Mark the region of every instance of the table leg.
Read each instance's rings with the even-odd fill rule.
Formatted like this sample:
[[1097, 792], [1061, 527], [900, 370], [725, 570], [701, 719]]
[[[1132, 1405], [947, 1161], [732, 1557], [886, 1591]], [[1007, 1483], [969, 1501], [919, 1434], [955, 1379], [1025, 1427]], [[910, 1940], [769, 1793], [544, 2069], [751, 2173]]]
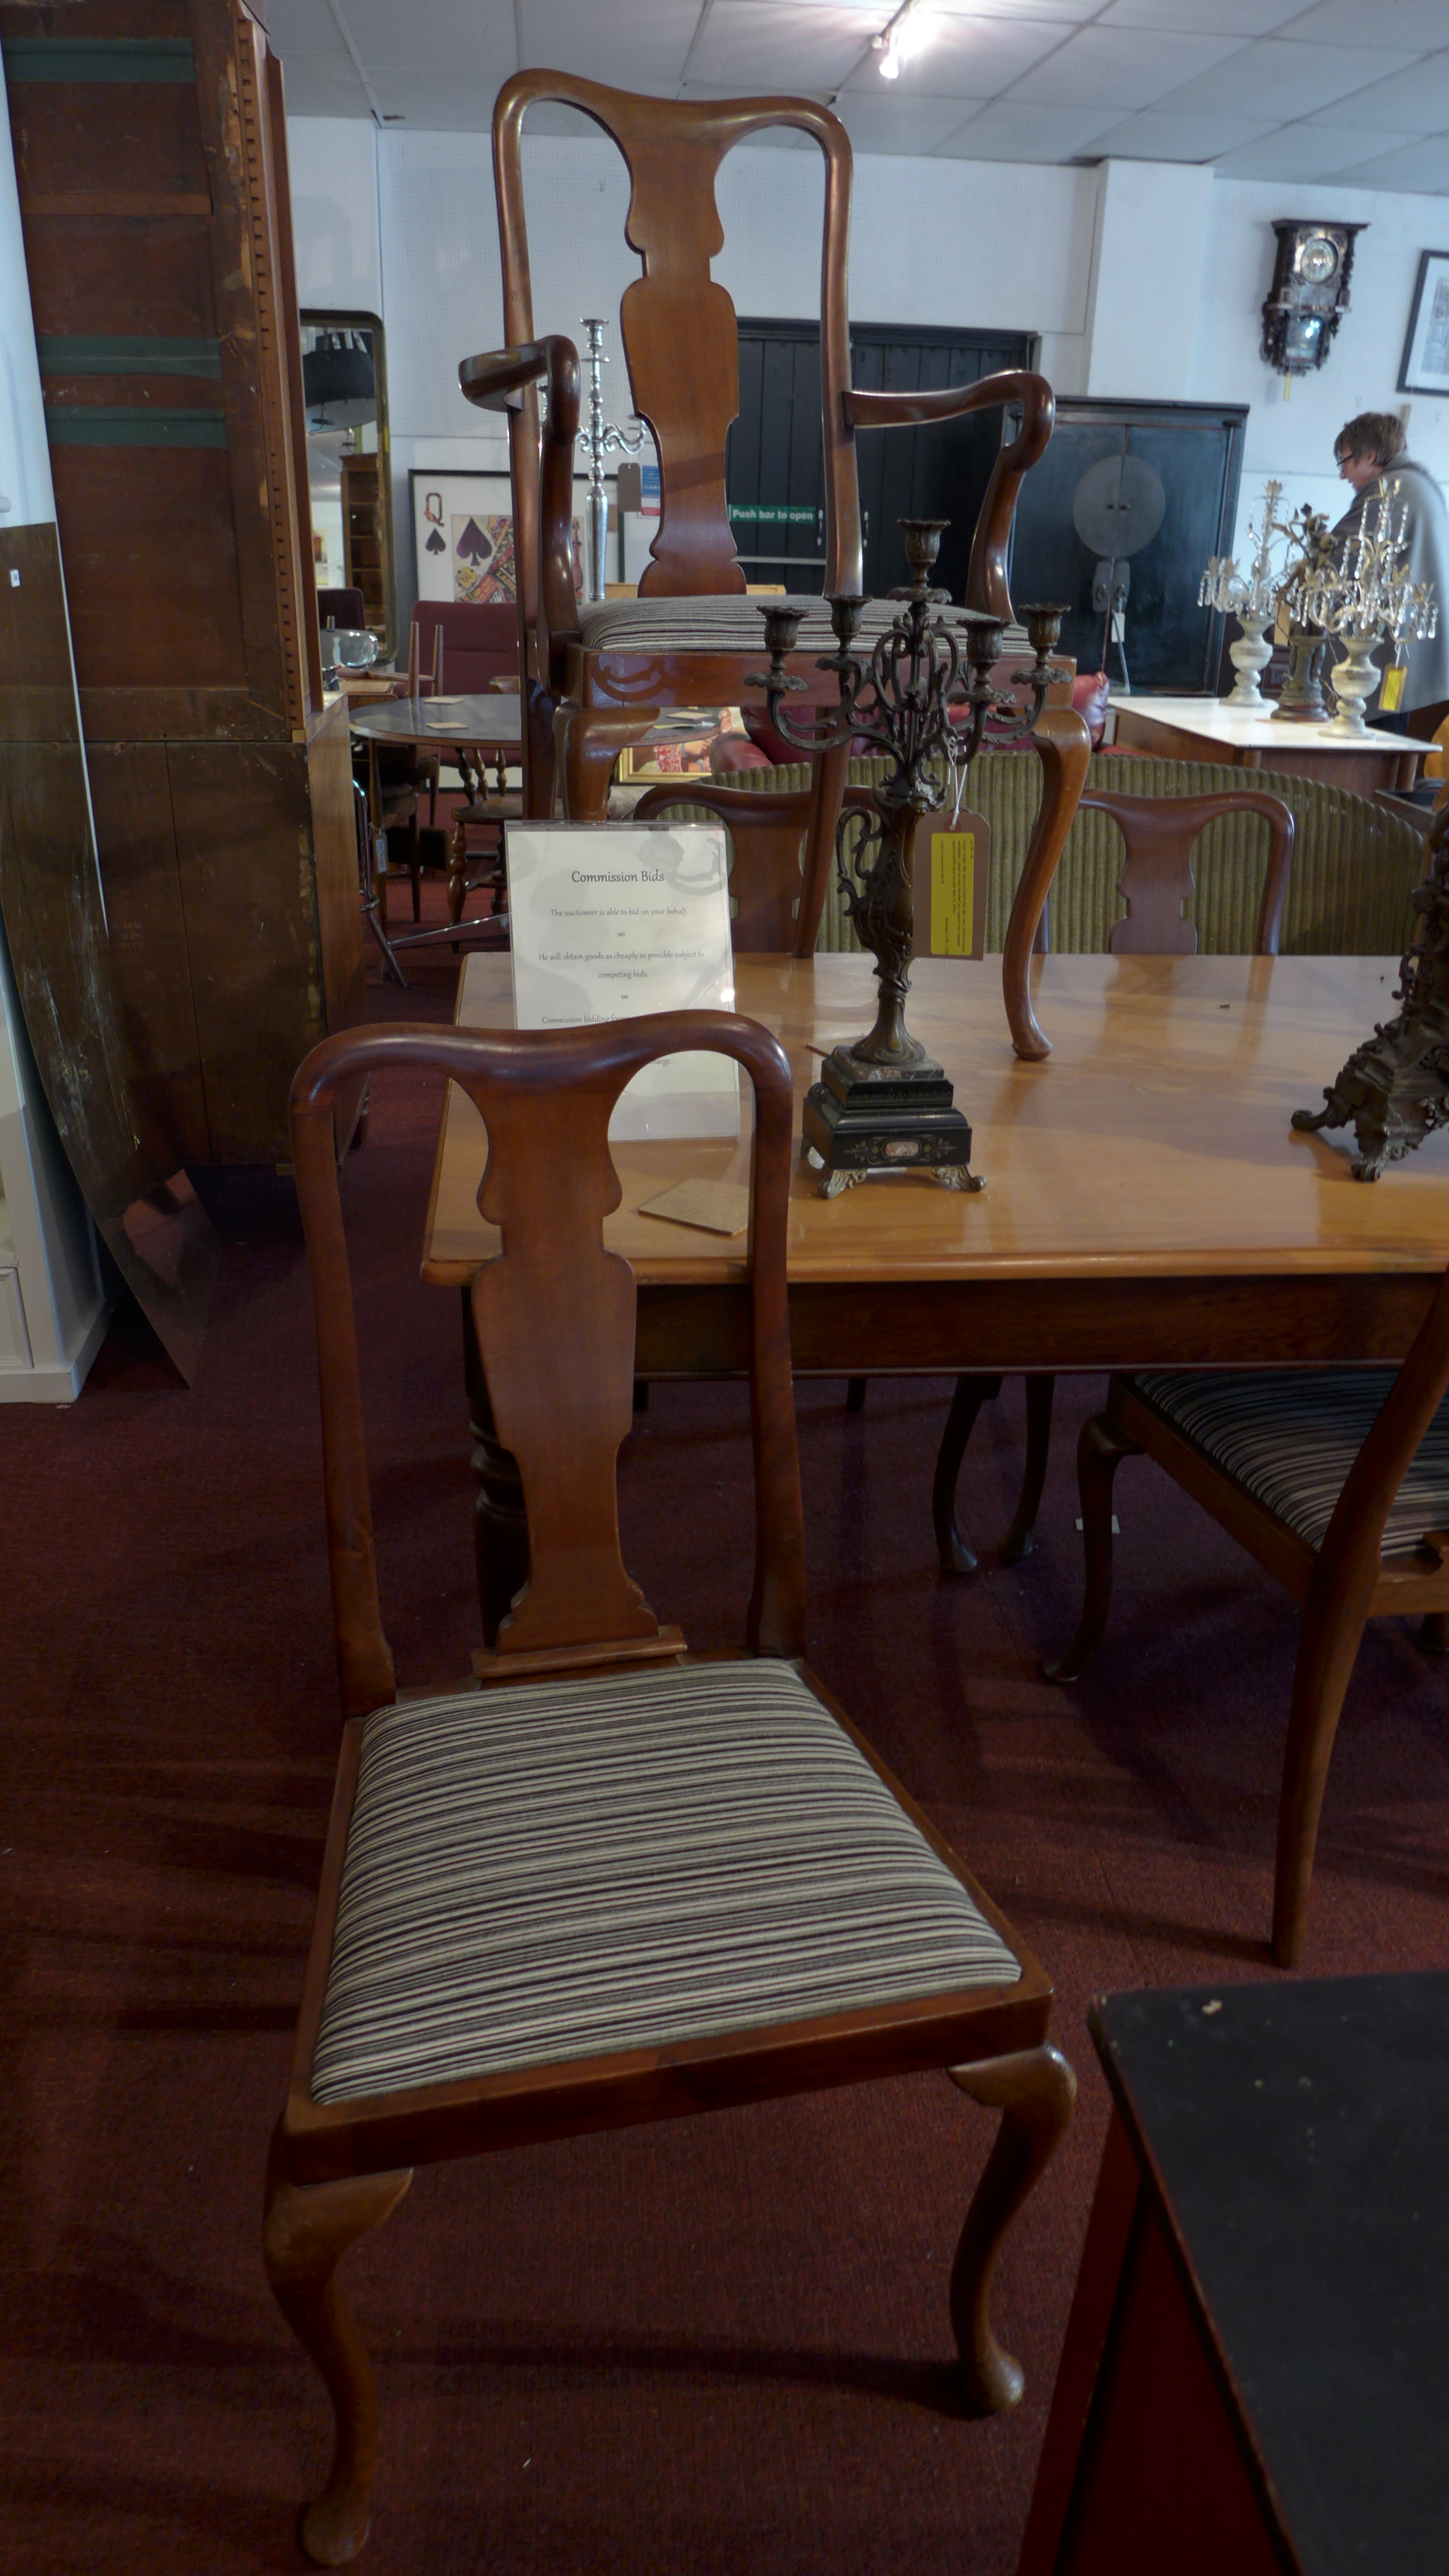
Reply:
[[529, 1572], [528, 1536], [522, 1484], [516, 1461], [497, 1439], [475, 1327], [471, 1289], [462, 1291], [465, 1376], [473, 1447], [471, 1463], [478, 1481], [475, 1526], [477, 1581], [485, 1644], [493, 1646], [500, 1625]]
[[374, 887], [379, 923], [384, 941], [388, 938], [388, 877], [386, 865], [386, 840], [380, 826], [381, 796], [376, 741], [368, 740], [368, 817], [374, 852], [383, 864], [375, 866]]

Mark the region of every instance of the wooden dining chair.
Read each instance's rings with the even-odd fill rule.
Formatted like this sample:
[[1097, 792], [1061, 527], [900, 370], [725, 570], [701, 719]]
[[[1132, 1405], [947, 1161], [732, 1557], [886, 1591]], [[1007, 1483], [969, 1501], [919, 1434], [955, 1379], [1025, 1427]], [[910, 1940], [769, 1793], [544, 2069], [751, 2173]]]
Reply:
[[[337, 2439], [326, 2489], [302, 2516], [302, 2543], [318, 2564], [344, 2564], [367, 2536], [377, 2410], [368, 2361], [335, 2279], [344, 2252], [395, 2209], [419, 2164], [934, 2067], [1003, 2117], [956, 2250], [949, 2297], [965, 2408], [998, 2412], [1021, 2394], [1022, 2373], [995, 2341], [987, 2308], [992, 2269], [1006, 2226], [1052, 2156], [1070, 2114], [1074, 2079], [1049, 2037], [1051, 1989], [1042, 1969], [803, 1663], [804, 1567], [784, 1263], [793, 1126], [789, 1063], [773, 1036], [736, 1015], [687, 1012], [529, 1035], [402, 1027], [342, 1033], [313, 1050], [293, 1083], [293, 1154], [315, 1293], [333, 1615], [345, 1727], [287, 2101], [272, 2142], [264, 2254], [277, 2301], [331, 2394]], [[518, 1464], [528, 1521], [529, 1574], [468, 1690], [399, 1699], [379, 1611], [354, 1320], [332, 1143], [334, 1104], [360, 1077], [423, 1067], [458, 1082], [486, 1121], [489, 1156], [478, 1203], [499, 1244], [470, 1292], [494, 1426]], [[660, 1055], [702, 1048], [729, 1056], [751, 1077], [755, 1106], [748, 1279], [756, 1550], [744, 1655], [693, 1658], [623, 1569], [617, 1523], [616, 1453], [630, 1426], [636, 1290], [629, 1264], [604, 1248], [603, 1222], [622, 1196], [606, 1142], [610, 1113], [627, 1080]]]
[[[530, 817], [548, 819], [554, 812], [555, 711], [562, 711], [564, 811], [574, 820], [602, 819], [615, 757], [642, 736], [663, 706], [738, 706], [763, 658], [761, 619], [731, 537], [725, 486], [725, 437], [739, 407], [736, 309], [710, 268], [725, 243], [714, 188], [726, 152], [771, 127], [793, 126], [819, 146], [826, 163], [820, 365], [824, 453], [825, 593], [863, 591], [863, 539], [854, 442], [860, 429], [936, 423], [1007, 406], [1017, 423], [1003, 440], [977, 520], [963, 605], [1011, 621], [1007, 562], [1017, 489], [1051, 437], [1054, 397], [1040, 374], [1008, 370], [970, 385], [930, 391], [868, 391], [851, 388], [846, 279], [852, 169], [850, 140], [838, 118], [809, 98], [677, 101], [637, 96], [562, 73], [539, 69], [514, 75], [499, 91], [492, 128], [508, 348], [462, 362], [459, 383], [470, 402], [509, 414], [519, 612], [529, 676], [526, 792]], [[580, 606], [573, 583], [573, 456], [578, 423], [578, 364], [571, 342], [535, 339], [521, 161], [521, 130], [527, 109], [547, 102], [578, 108], [619, 146], [632, 182], [626, 235], [643, 271], [626, 290], [619, 315], [634, 412], [648, 421], [660, 463], [661, 517], [637, 597]], [[818, 760], [807, 883], [828, 867], [849, 747]], [[836, 649], [823, 597], [810, 598], [790, 670], [816, 695], [832, 694], [815, 661]], [[869, 602], [862, 631], [867, 642], [893, 621], [894, 605]], [[794, 953], [810, 954], [818, 925], [804, 909]], [[547, 421], [540, 441], [538, 386], [547, 385]]]
[[1078, 1459], [1086, 1567], [1084, 1603], [1076, 1635], [1064, 1653], [1043, 1665], [1048, 1678], [1065, 1683], [1079, 1678], [1104, 1631], [1112, 1589], [1112, 1482], [1122, 1457], [1146, 1453], [1303, 1604], [1278, 1819], [1271, 1949], [1279, 1967], [1295, 1968], [1302, 1955], [1316, 1841], [1337, 1725], [1366, 1621], [1395, 1614], [1419, 1617], [1425, 1650], [1444, 1652], [1449, 1586], [1449, 1279], [1445, 1276], [1401, 1369], [1299, 1369], [1236, 1373], [1172, 1372], [1111, 1379], [1106, 1408], [1082, 1427]]
[[[708, 778], [690, 776], [649, 788], [634, 808], [633, 822], [652, 821], [686, 806], [704, 809], [727, 827], [734, 853], [730, 876], [732, 947], [739, 953], [792, 954], [800, 907], [806, 891], [805, 855], [814, 800], [812, 790], [752, 790], [718, 786]], [[869, 810], [871, 789], [847, 785], [842, 792], [842, 810]]]
[[[1247, 789], [1184, 797], [1137, 797], [1102, 789], [1081, 792], [1077, 810], [1106, 813], [1121, 830], [1126, 854], [1116, 887], [1127, 907], [1109, 935], [1108, 952], [1115, 955], [1196, 955], [1199, 938], [1186, 908], [1196, 890], [1192, 859], [1197, 841], [1212, 822], [1238, 811], [1259, 815], [1267, 825], [1268, 856], [1252, 954], [1276, 956], [1294, 849], [1294, 815], [1278, 796]], [[981, 1407], [1002, 1391], [999, 1375], [966, 1374], [958, 1378], [937, 1458], [931, 1509], [941, 1570], [966, 1575], [977, 1570], [979, 1559], [961, 1535], [955, 1514], [960, 1469]], [[1031, 1550], [1048, 1467], [1055, 1377], [1040, 1372], [1026, 1378], [1027, 1436], [1022, 1486], [1013, 1519], [994, 1550], [1000, 1563], [1016, 1563]]]

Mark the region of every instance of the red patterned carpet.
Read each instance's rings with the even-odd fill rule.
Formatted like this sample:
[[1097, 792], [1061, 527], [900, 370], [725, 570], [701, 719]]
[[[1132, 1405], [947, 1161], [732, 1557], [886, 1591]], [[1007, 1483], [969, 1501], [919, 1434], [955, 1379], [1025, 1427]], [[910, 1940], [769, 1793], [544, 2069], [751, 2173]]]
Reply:
[[[1019, 2413], [985, 2426], [951, 2416], [945, 2269], [990, 2128], [940, 2077], [777, 2105], [430, 2172], [353, 2266], [360, 2309], [379, 2364], [385, 2453], [367, 2566], [378, 2576], [826, 2576], [1004, 2576], [1014, 2565], [1106, 2113], [1082, 2015], [1096, 1990], [1264, 1975], [1276, 1787], [1295, 1626], [1292, 1606], [1144, 1462], [1123, 1468], [1117, 1613], [1088, 1686], [1059, 1693], [1036, 1670], [1071, 1618], [1076, 1571], [1071, 1443], [1094, 1388], [1067, 1389], [1039, 1550], [1022, 1568], [946, 1583], [934, 1571], [927, 1500], [945, 1386], [876, 1382], [860, 1419], [829, 1383], [800, 1393], [815, 1663], [1041, 1952], [1060, 1985], [1059, 2034], [1084, 2081], [1074, 2134], [1007, 2248], [997, 2320], [1030, 2374]], [[293, 2515], [325, 2459], [325, 2401], [271, 2305], [257, 2253], [263, 2154], [283, 2083], [336, 1739], [308, 1300], [290, 1188], [249, 1174], [207, 1185], [226, 1250], [213, 1333], [193, 1391], [120, 1331], [73, 1410], [0, 1409], [0, 1472], [8, 1500], [0, 1895], [4, 1965], [2, 2566], [33, 2576], [234, 2576], [297, 2566]], [[385, 1611], [406, 1680], [457, 1676], [475, 1639], [457, 1305], [415, 1276], [437, 1099], [420, 1079], [385, 1094], [345, 1182], [368, 1354]], [[1314, 1973], [1442, 1965], [1449, 1950], [1445, 1673], [1387, 1624], [1366, 1645], [1334, 1764], [1307, 1966]], [[749, 1569], [744, 1391], [662, 1389], [628, 1447], [623, 1478], [628, 1555], [654, 1601], [701, 1645], [738, 1638]], [[1022, 1409], [1018, 1387], [984, 1417], [967, 1489], [982, 1541], [1009, 1518]], [[416, 966], [411, 996], [375, 995], [388, 1016], [440, 1016], [454, 977], [450, 955]]]

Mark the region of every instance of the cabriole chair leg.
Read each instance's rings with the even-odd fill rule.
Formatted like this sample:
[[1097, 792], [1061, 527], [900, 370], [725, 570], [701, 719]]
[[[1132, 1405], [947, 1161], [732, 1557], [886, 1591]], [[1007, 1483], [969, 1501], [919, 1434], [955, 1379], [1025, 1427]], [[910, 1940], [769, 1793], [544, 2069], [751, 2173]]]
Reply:
[[1110, 1602], [1112, 1581], [1112, 1491], [1116, 1469], [1123, 1457], [1142, 1453], [1110, 1415], [1098, 1415], [1084, 1423], [1078, 1444], [1078, 1475], [1083, 1521], [1085, 1576], [1083, 1606], [1076, 1635], [1063, 1655], [1044, 1661], [1042, 1669], [1046, 1679], [1065, 1683], [1077, 1680], [1104, 1632]]
[[1316, 1844], [1325, 1787], [1339, 1718], [1366, 1624], [1352, 1602], [1330, 1597], [1316, 1584], [1305, 1605], [1293, 1686], [1278, 1824], [1272, 1948], [1275, 1962], [1282, 1969], [1296, 1968], [1301, 1960]]
[[1047, 1375], [1026, 1378], [1027, 1436], [1022, 1488], [1013, 1520], [999, 1543], [997, 1553], [1001, 1564], [1017, 1563], [1031, 1551], [1045, 1483], [1049, 1457], [1055, 1377]]
[[1025, 2385], [1023, 2369], [997, 2342], [989, 2317], [992, 2271], [1008, 2226], [1043, 2174], [1065, 2132], [1075, 2100], [1076, 2078], [1066, 2058], [1049, 2042], [1036, 2049], [949, 2070], [953, 2082], [973, 2100], [1003, 2112], [997, 2137], [969, 2210], [954, 2259], [950, 2288], [951, 2320], [963, 2366], [968, 2407], [975, 2413], [1001, 2413], [1018, 2403]]
[[1000, 1376], [962, 1375], [957, 1379], [948, 1416], [939, 1447], [932, 1492], [933, 1522], [941, 1568], [946, 1573], [969, 1574], [977, 1570], [978, 1558], [961, 1537], [955, 1521], [955, 1498], [960, 1469], [981, 1405], [1000, 1394]]
[[269, 2162], [263, 2250], [268, 2277], [284, 2317], [323, 2377], [332, 2401], [335, 2424], [334, 2455], [324, 2491], [301, 2515], [300, 2535], [304, 2549], [316, 2564], [332, 2567], [350, 2562], [366, 2541], [377, 2449], [377, 2401], [372, 2371], [363, 2343], [336, 2279], [338, 2265], [353, 2241], [381, 2224], [402, 2199], [413, 2177], [409, 2169], [309, 2186], [292, 2183], [285, 2175], [278, 2139], [274, 2138]]

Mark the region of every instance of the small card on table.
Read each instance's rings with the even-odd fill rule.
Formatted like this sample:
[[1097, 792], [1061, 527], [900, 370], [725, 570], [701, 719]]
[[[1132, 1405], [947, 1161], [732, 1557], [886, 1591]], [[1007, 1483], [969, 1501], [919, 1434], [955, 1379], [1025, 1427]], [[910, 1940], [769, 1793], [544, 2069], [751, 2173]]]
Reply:
[[640, 1213], [689, 1227], [730, 1236], [744, 1232], [749, 1224], [750, 1192], [745, 1184], [705, 1179], [688, 1179], [673, 1185], [655, 1198], [641, 1203]]
[[[515, 1019], [519, 1028], [557, 1028], [690, 1008], [733, 1009], [734, 991], [725, 831], [717, 824], [614, 826], [512, 823], [506, 827]], [[625, 1086], [609, 1125], [612, 1140], [735, 1136], [739, 1128], [738, 1068], [727, 1056], [694, 1052], [657, 1059]]]

